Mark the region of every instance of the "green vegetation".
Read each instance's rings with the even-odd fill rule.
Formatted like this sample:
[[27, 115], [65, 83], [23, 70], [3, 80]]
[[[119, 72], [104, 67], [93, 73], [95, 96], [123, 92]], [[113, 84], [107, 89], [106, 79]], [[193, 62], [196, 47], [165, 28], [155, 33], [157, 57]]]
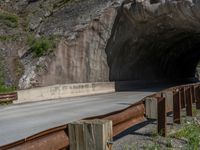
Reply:
[[13, 103], [10, 101], [6, 102], [0, 102], [0, 105], [8, 105]]
[[186, 140], [188, 144], [187, 145], [187, 149], [190, 150], [199, 150], [200, 144], [200, 126], [198, 122], [192, 121], [193, 122], [188, 122], [184, 125], [183, 129], [182, 129], [176, 133], [175, 133], [174, 137], [177, 138], [185, 139]]
[[[165, 144], [166, 149], [173, 149], [173, 146], [172, 141], [176, 139], [180, 139], [186, 142], [186, 146], [185, 149], [190, 150], [199, 150], [200, 144], [200, 125], [198, 121], [197, 120], [193, 120], [191, 121], [186, 121], [186, 123], [184, 123], [182, 128], [177, 132], [174, 134], [170, 136], [166, 137], [166, 142], [164, 142]], [[163, 149], [159, 143], [158, 141], [159, 137], [158, 135], [152, 135], [152, 144], [149, 144], [144, 146], [144, 150], [161, 150]]]
[[14, 87], [10, 87], [0, 84], [0, 93], [4, 93], [11, 92], [15, 91], [17, 89]]
[[[151, 140], [147, 143], [141, 144], [141, 142], [139, 142], [139, 144], [130, 145], [126, 145], [124, 146], [124, 150], [134, 150], [138, 149], [151, 150], [171, 150], [175, 149], [194, 150], [199, 150], [200, 144], [200, 120], [199, 120], [196, 118], [185, 118], [185, 120], [181, 128], [175, 133], [170, 135], [165, 138], [163, 137], [161, 138], [157, 133], [153, 131], [149, 140]], [[176, 141], [178, 142], [177, 145], [172, 145], [177, 142]], [[199, 115], [199, 111], [197, 111], [198, 116]], [[177, 141], [183, 141], [180, 143]], [[179, 144], [183, 144], [184, 145], [179, 145]]]
[[6, 86], [4, 80], [5, 82], [5, 75], [2, 69], [2, 59], [0, 56], [0, 93], [2, 93], [11, 92], [15, 90], [15, 88], [13, 87]]
[[194, 108], [192, 108], [193, 117], [194, 116], [199, 116], [200, 112], [198, 109]]
[[13, 14], [4, 12], [0, 12], [0, 23], [2, 23], [9, 27], [14, 28], [16, 28], [18, 25], [18, 20], [19, 20], [17, 16]]
[[30, 49], [33, 53], [35, 57], [40, 57], [48, 54], [52, 52], [55, 47], [55, 42], [53, 37], [46, 37], [42, 36], [44, 37], [35, 38], [34, 36], [30, 36], [28, 39], [28, 43], [30, 47]]
[[6, 86], [3, 80], [2, 76], [0, 76], [0, 93], [2, 93], [11, 92], [16, 90], [16, 88], [12, 87]]
[[0, 70], [0, 93], [2, 93], [11, 92], [15, 90], [15, 88], [13, 87], [9, 87], [5, 85], [4, 81], [4, 77], [2, 72]]
[[18, 40], [16, 39], [19, 38], [19, 35], [1, 35], [0, 38], [0, 42], [9, 41], [9, 40], [14, 41]]

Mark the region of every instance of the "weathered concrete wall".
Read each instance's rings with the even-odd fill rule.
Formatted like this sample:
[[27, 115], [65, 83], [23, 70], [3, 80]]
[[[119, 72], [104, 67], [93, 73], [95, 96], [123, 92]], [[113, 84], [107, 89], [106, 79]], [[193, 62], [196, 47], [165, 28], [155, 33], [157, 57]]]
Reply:
[[89, 95], [106, 93], [115, 92], [115, 86], [114, 82], [100, 82], [96, 83], [89, 83], [71, 84], [57, 85], [44, 87], [36, 88], [31, 89], [23, 90], [18, 91], [18, 100], [13, 103], [22, 103], [39, 101], [46, 100], [63, 98], [70, 97], [78, 96], [82, 96]]

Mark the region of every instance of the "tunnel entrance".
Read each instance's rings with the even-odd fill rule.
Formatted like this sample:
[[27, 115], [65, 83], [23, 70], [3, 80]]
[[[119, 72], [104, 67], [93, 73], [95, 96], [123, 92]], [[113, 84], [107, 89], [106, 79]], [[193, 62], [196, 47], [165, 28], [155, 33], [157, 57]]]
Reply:
[[200, 2], [198, 1], [185, 0], [179, 1], [159, 1], [156, 3], [150, 3], [150, 0], [146, 0], [141, 2], [136, 2], [125, 4], [118, 10], [118, 15], [115, 21], [111, 37], [107, 45], [106, 50], [108, 60], [108, 64], [110, 68], [110, 81], [136, 80], [170, 80], [170, 81], [196, 77], [196, 71], [197, 65], [200, 59]]

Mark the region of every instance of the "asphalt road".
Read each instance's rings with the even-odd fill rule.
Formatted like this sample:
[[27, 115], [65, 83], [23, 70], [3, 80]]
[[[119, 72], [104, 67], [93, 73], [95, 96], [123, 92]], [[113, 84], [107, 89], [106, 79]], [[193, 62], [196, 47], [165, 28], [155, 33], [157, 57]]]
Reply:
[[78, 120], [89, 117], [101, 115], [109, 113], [115, 111], [123, 109], [139, 101], [145, 97], [154, 93], [160, 90], [159, 88], [155, 89], [145, 89], [138, 91], [124, 92], [120, 92], [98, 95], [92, 96], [78, 97], [55, 100], [24, 104], [16, 105], [4, 106], [0, 106], [0, 146], [2, 146], [25, 138], [45, 130], [62, 125], [66, 124], [73, 121]]

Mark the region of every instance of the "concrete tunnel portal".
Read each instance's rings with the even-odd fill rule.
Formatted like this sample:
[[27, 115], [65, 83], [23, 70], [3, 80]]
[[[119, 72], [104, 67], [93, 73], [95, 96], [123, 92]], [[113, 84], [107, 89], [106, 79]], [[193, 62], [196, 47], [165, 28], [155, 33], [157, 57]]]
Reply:
[[149, 0], [142, 1], [135, 1], [130, 4], [124, 4], [119, 10], [112, 30], [112, 34], [108, 42], [106, 49], [108, 60], [108, 64], [110, 68], [110, 81], [129, 80], [172, 80], [195, 77], [196, 69], [198, 63], [200, 59], [200, 1], [196, 0], [165, 0], [153, 2]]

